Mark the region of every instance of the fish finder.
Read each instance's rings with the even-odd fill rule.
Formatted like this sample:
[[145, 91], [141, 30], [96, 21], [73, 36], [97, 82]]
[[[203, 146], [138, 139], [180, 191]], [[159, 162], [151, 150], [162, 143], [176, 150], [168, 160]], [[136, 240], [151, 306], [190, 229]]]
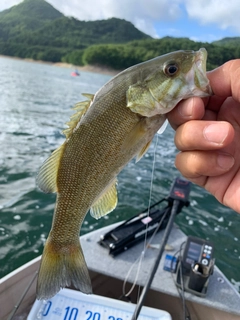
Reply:
[[207, 267], [211, 265], [210, 264], [211, 260], [213, 260], [213, 250], [214, 252], [213, 243], [211, 242], [206, 240], [191, 236], [188, 236], [183, 255], [182, 260], [183, 273], [187, 275], [188, 273], [189, 275], [193, 264], [197, 263]]
[[204, 297], [206, 294], [210, 276], [213, 272], [213, 269], [215, 260], [213, 256], [214, 250], [214, 246], [212, 242], [204, 239], [196, 238], [198, 237], [189, 236], [187, 239], [182, 256], [179, 258], [179, 262], [177, 268], [176, 284], [180, 287], [184, 287], [185, 291], [191, 292], [196, 295]]
[[171, 187], [168, 199], [179, 200], [183, 201], [184, 202], [188, 202], [188, 200], [191, 188], [191, 183], [187, 180], [180, 178], [176, 178], [174, 182]]

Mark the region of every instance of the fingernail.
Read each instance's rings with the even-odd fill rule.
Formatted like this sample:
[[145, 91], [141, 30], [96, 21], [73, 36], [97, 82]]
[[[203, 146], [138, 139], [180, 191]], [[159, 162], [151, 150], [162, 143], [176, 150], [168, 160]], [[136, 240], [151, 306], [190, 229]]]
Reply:
[[217, 158], [217, 162], [220, 167], [225, 170], [229, 169], [233, 166], [235, 161], [233, 157], [231, 155], [227, 154], [219, 154]]
[[220, 123], [216, 124], [211, 124], [204, 128], [203, 134], [206, 140], [207, 140], [210, 142], [217, 144], [222, 144], [228, 135], [229, 129], [228, 125], [224, 123]]
[[192, 116], [193, 102], [193, 98], [189, 98], [187, 102], [181, 103], [178, 108], [178, 110], [181, 116], [184, 117], [188, 117]]

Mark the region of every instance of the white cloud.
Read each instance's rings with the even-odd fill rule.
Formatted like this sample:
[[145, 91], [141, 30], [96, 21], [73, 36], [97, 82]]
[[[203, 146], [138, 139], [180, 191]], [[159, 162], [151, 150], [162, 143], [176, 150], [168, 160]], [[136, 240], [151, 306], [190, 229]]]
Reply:
[[[131, 22], [140, 30], [154, 37], [158, 37], [154, 24], [160, 21], [175, 21], [181, 16], [181, 10], [179, 6], [182, 0], [171, 0], [171, 5], [168, 0], [89, 0], [85, 1], [73, 0], [65, 1], [67, 0], [46, 0], [53, 6], [67, 16], [72, 16], [80, 20], [99, 20], [114, 17], [125, 19]], [[22, 0], [0, 0], [0, 11], [20, 3]]]
[[22, 1], [20, 0], [0, 0], [0, 11], [2, 11], [15, 5], [19, 4]]
[[207, 34], [203, 33], [205, 34], [200, 34], [196, 36], [189, 36], [189, 39], [197, 42], [208, 42], [210, 43], [225, 38], [225, 35], [217, 34], [219, 35], [208, 33]]
[[186, 10], [190, 18], [197, 20], [203, 25], [216, 24], [219, 28], [224, 29], [231, 28], [236, 30], [236, 31], [240, 32], [240, 9], [239, 0], [201, 0], [195, 1], [189, 0], [185, 0]]
[[180, 0], [172, 0], [170, 5], [168, 0], [96, 0], [90, 0], [86, 1], [72, 0], [67, 2], [64, 0], [49, 0], [50, 3], [66, 15], [74, 17], [80, 20], [94, 20], [105, 19], [115, 17], [130, 21], [138, 28], [142, 31], [154, 37], [158, 36], [154, 27], [154, 23], [160, 21], [174, 21], [178, 19], [181, 14], [181, 11], [179, 6]]
[[[175, 32], [168, 35], [181, 36], [182, 32], [181, 25], [184, 25], [184, 21], [181, 21], [181, 17], [187, 19], [186, 14], [191, 20], [193, 28], [186, 33], [190, 38], [194, 33], [194, 29], [200, 25], [209, 27], [208, 38], [206, 34], [202, 36], [208, 41], [212, 41], [209, 39], [214, 39], [214, 35], [210, 35], [212, 27], [218, 27], [218, 29], [227, 30], [231, 29], [236, 32], [240, 32], [240, 9], [239, 0], [199, 0], [195, 1], [191, 0], [104, 0], [89, 0], [85, 1], [81, 0], [46, 0], [58, 10], [68, 16], [72, 16], [80, 20], [99, 20], [114, 17], [125, 19], [131, 22], [140, 30], [154, 37], [162, 36], [164, 29], [159, 30], [155, 29], [160, 22], [163, 26], [164, 21], [169, 28], [169, 21]], [[0, 11], [20, 3], [22, 0], [0, 0]], [[174, 25], [177, 21], [177, 27]]]

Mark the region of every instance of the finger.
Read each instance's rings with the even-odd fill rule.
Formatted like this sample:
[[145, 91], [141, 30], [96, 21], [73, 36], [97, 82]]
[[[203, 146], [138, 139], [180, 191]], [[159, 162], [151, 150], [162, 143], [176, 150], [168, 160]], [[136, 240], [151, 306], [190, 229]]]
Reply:
[[[227, 62], [221, 66], [214, 70], [209, 72], [208, 73], [207, 75], [210, 81], [210, 84], [215, 95], [219, 97], [226, 98], [230, 96], [234, 96], [233, 97], [236, 101], [240, 102], [240, 92], [238, 82], [239, 84], [240, 74], [240, 59], [235, 59], [237, 60], [232, 60]], [[214, 99], [210, 100], [214, 102]]]
[[168, 113], [168, 119], [172, 127], [176, 130], [177, 127], [187, 121], [192, 120], [200, 119], [203, 117], [204, 113], [204, 105], [203, 100], [197, 97], [193, 97], [188, 99], [187, 99], [180, 102], [172, 111]]
[[221, 152], [215, 151], [188, 151], [186, 152], [180, 152], [176, 157], [175, 164], [177, 168], [182, 174], [184, 176], [188, 179], [200, 185], [204, 185], [206, 178], [220, 175], [230, 170], [233, 166], [235, 161], [233, 156], [229, 154]]
[[204, 116], [203, 116], [202, 120], [212, 121], [216, 121], [218, 116], [219, 115], [215, 112], [211, 110], [206, 109], [205, 112]]
[[232, 126], [229, 122], [219, 121], [212, 121], [194, 120], [185, 123], [177, 129], [175, 137], [175, 143], [177, 148], [182, 151], [199, 150], [207, 150], [220, 149], [230, 144], [234, 137], [234, 130]]

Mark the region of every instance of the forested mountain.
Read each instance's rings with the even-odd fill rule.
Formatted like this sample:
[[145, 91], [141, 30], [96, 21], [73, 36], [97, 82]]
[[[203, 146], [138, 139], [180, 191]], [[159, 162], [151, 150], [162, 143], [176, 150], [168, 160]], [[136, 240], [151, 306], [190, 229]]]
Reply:
[[226, 38], [211, 44], [191, 41], [187, 38], [175, 38], [167, 37], [160, 39], [154, 39], [140, 31], [130, 22], [121, 19], [113, 18], [107, 20], [91, 21], [80, 21], [74, 18], [66, 17], [47, 2], [44, 0], [25, 0], [19, 4], [1, 12], [0, 13], [0, 54], [47, 61], [57, 62], [61, 61], [79, 65], [87, 64], [102, 65], [117, 69], [123, 69], [129, 66], [149, 59], [168, 52], [182, 49], [187, 50], [197, 50], [201, 47], [205, 47], [209, 53], [208, 64], [208, 69], [212, 69], [228, 60], [240, 57], [240, 38]]
[[212, 43], [216, 45], [227, 46], [235, 46], [240, 45], [240, 37], [227, 37], [220, 40], [216, 41], [215, 41]]
[[75, 49], [83, 49], [93, 44], [104, 43], [124, 43], [132, 40], [150, 38], [149, 36], [140, 31], [130, 22], [123, 20], [114, 18], [106, 20], [96, 21], [82, 21], [72, 18], [66, 17], [44, 0], [24, 0], [22, 3], [0, 13], [0, 54], [46, 60], [55, 62], [60, 61], [66, 54], [71, 52]]
[[[42, 0], [26, 0], [18, 5], [14, 6], [9, 9], [0, 12], [0, 22], [1, 26], [0, 31], [0, 36], [2, 39], [2, 31], [4, 31], [8, 38], [12, 36], [17, 35], [26, 31], [31, 31], [36, 30], [40, 28], [45, 24], [59, 18], [63, 17], [63, 14], [58, 11], [54, 8], [48, 3]], [[7, 40], [7, 38], [4, 39]]]

